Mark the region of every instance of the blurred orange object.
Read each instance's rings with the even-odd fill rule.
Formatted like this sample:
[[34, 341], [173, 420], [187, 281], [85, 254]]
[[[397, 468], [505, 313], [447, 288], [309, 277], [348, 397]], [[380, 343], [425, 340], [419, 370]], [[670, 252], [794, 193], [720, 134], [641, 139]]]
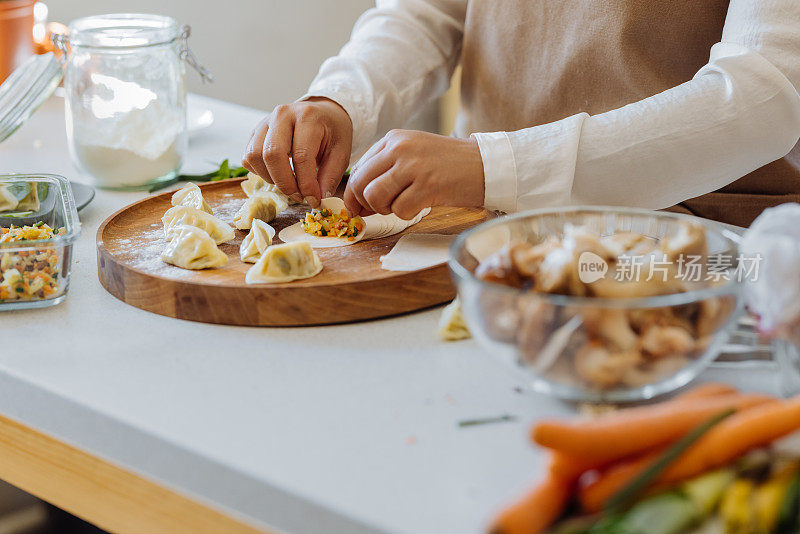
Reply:
[[62, 54], [61, 50], [57, 49], [51, 41], [51, 35], [55, 34], [68, 35], [68, 27], [63, 24], [56, 22], [50, 22], [45, 25], [45, 30], [41, 38], [34, 37], [34, 49], [36, 54], [44, 54], [50, 52], [54, 52], [58, 57]]
[[4, 81], [17, 66], [34, 53], [33, 40], [33, 30], [34, 22], [33, 7], [36, 0], [1, 0], [0, 5], [0, 82]]

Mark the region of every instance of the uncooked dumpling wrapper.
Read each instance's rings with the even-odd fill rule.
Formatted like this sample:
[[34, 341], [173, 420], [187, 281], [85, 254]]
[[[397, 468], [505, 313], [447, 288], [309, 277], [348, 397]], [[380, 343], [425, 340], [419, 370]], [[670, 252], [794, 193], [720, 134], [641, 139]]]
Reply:
[[257, 219], [266, 222], [274, 220], [276, 216], [287, 208], [286, 202], [277, 194], [265, 191], [260, 191], [248, 198], [234, 217], [234, 226], [238, 229], [243, 230], [252, 228], [253, 220]]
[[245, 279], [247, 284], [272, 283], [283, 283], [315, 276], [323, 269], [321, 261], [308, 242], [295, 242], [269, 246], [259, 260], [247, 271]]
[[[374, 214], [364, 217], [365, 228], [359, 235], [352, 239], [339, 237], [328, 237], [314, 236], [305, 232], [299, 222], [284, 229], [278, 234], [280, 239], [285, 243], [303, 241], [310, 243], [313, 248], [328, 248], [352, 245], [360, 241], [380, 238], [396, 234], [419, 222], [425, 216], [430, 213], [430, 208], [426, 208], [410, 220], [404, 220], [393, 214], [387, 215]], [[337, 212], [346, 209], [343, 199], [336, 197], [330, 197], [322, 200], [321, 207]]]
[[364, 239], [366, 240], [382, 238], [397, 234], [418, 223], [431, 212], [431, 208], [425, 208], [419, 212], [416, 216], [409, 220], [403, 219], [394, 214], [385, 215], [375, 214], [364, 217], [365, 224]]
[[265, 222], [255, 218], [253, 222], [252, 228], [241, 244], [240, 249], [240, 257], [243, 262], [250, 263], [255, 263], [272, 243], [275, 233], [275, 229]]
[[188, 206], [175, 206], [167, 211], [162, 218], [166, 239], [171, 240], [173, 236], [173, 228], [180, 225], [187, 225], [196, 227], [204, 231], [218, 244], [234, 239], [235, 235], [233, 228], [222, 220], [210, 214]]
[[227, 263], [227, 255], [218, 249], [213, 239], [204, 231], [194, 226], [184, 225], [178, 225], [172, 228], [172, 238], [163, 252], [161, 256], [162, 261], [186, 269], [201, 269], [221, 267]]
[[511, 230], [507, 226], [499, 225], [494, 225], [487, 228], [471, 234], [467, 239], [465, 245], [466, 249], [478, 262], [482, 262], [504, 247], [512, 242]]
[[176, 191], [173, 195], [171, 199], [172, 206], [189, 206], [213, 215], [213, 212], [211, 208], [204, 199], [199, 186], [193, 183], [189, 183], [184, 187]]
[[414, 271], [440, 265], [447, 262], [449, 255], [449, 248], [455, 236], [451, 235], [410, 233], [401, 237], [389, 253], [380, 257], [382, 269], [393, 271]]

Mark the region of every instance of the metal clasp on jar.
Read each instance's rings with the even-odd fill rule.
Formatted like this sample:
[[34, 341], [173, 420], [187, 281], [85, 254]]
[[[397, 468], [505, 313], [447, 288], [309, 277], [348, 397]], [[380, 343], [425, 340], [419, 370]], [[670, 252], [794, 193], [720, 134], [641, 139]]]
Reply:
[[191, 27], [188, 25], [182, 25], [180, 31], [179, 38], [182, 42], [179, 54], [181, 59], [183, 60], [198, 72], [203, 82], [209, 83], [214, 81], [213, 74], [205, 67], [201, 64], [196, 56], [190, 48], [188, 44], [188, 39], [191, 34]]

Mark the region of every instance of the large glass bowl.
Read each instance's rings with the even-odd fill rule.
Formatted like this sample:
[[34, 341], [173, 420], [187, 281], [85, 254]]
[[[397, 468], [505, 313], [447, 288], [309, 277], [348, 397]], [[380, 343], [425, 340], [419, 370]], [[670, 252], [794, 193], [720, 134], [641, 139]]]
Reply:
[[[675, 236], [687, 222], [703, 227], [708, 244], [708, 258], [715, 256], [738, 260], [736, 235], [715, 222], [685, 215], [628, 208], [589, 207], [536, 210], [492, 220], [461, 234], [453, 243], [449, 263], [458, 290], [465, 319], [473, 335], [488, 352], [525, 371], [532, 389], [567, 400], [586, 402], [629, 402], [647, 399], [676, 389], [690, 382], [716, 357], [741, 309], [741, 281], [735, 264], [717, 266], [713, 276], [706, 270], [702, 276], [715, 279], [693, 286], [689, 291], [646, 297], [624, 298], [603, 298], [545, 293], [513, 287], [476, 278], [475, 271], [481, 261], [511, 242], [541, 243], [552, 236], [562, 238], [568, 225], [584, 227], [602, 237], [624, 232], [636, 232], [656, 241]], [[597, 333], [622, 323], [624, 329], [652, 326], [647, 322], [665, 316], [682, 318], [691, 323], [691, 349], [665, 357], [642, 359], [632, 355], [611, 354]]]

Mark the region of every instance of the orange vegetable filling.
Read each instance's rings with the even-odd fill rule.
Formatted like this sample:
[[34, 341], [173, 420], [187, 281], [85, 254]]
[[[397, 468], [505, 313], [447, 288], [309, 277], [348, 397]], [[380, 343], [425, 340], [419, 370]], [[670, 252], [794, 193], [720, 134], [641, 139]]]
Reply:
[[[58, 293], [59, 261], [58, 255], [53, 248], [46, 249], [16, 250], [0, 254], [0, 302], [7, 301], [36, 300], [45, 299]], [[0, 228], [0, 243], [8, 243], [49, 239], [65, 233], [65, 229], [55, 230], [46, 224], [38, 223], [37, 225], [20, 227]]]
[[342, 210], [337, 214], [328, 209], [314, 209], [309, 212], [301, 222], [302, 229], [308, 234], [321, 237], [335, 237], [346, 238], [351, 241], [355, 239], [364, 229], [364, 220], [360, 217], [351, 217], [346, 210]]

